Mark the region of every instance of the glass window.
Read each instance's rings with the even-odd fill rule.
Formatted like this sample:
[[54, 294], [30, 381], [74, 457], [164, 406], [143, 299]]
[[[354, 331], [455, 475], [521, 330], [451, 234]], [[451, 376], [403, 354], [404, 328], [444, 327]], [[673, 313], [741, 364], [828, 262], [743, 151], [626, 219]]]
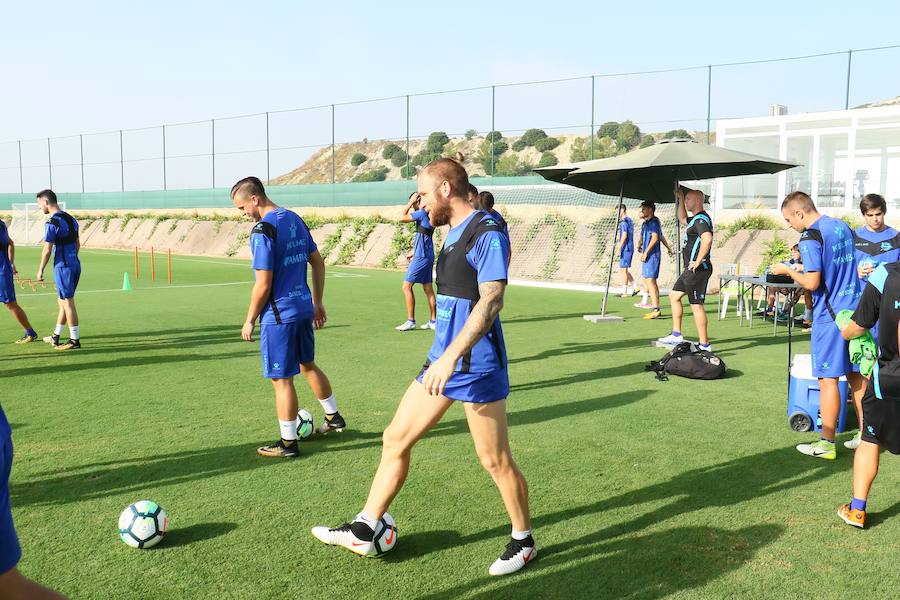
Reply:
[[[752, 209], [777, 208], [778, 175], [754, 175], [750, 176], [723, 178], [723, 209]], [[760, 137], [732, 138], [726, 138], [725, 147], [731, 149], [767, 157], [777, 158], [779, 154], [779, 136], [761, 136]]]
[[857, 134], [854, 165], [853, 186], [854, 200], [858, 202], [865, 194], [874, 193], [883, 195], [888, 203], [894, 207], [900, 206], [900, 128], [858, 130]]
[[849, 176], [848, 134], [830, 134], [820, 136], [819, 157], [816, 173], [818, 189], [817, 205], [827, 207], [841, 207], [845, 206], [846, 186]]
[[787, 151], [786, 160], [800, 165], [786, 171], [786, 184], [785, 193], [789, 194], [796, 191], [803, 191], [812, 197], [812, 173], [813, 151], [813, 136], [793, 136], [787, 138]]

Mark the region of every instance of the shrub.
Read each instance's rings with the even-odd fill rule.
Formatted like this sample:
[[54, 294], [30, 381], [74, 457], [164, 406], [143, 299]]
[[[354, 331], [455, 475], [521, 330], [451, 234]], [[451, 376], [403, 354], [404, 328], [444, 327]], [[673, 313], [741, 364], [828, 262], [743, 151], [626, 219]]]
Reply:
[[525, 131], [525, 132], [520, 139], [523, 141], [526, 146], [535, 146], [538, 141], [548, 137], [545, 131], [540, 129], [536, 129], [532, 128]]
[[444, 147], [450, 140], [446, 133], [442, 131], [437, 131], [430, 134], [427, 140], [426, 149], [432, 153], [439, 154], [443, 151]]
[[770, 230], [779, 230], [783, 227], [769, 216], [762, 214], [749, 214], [734, 221], [723, 227], [720, 227], [717, 233], [718, 247], [722, 247], [729, 240], [740, 231], [745, 230], [753, 231]]
[[401, 177], [405, 179], [408, 178], [412, 178], [416, 177], [417, 173], [417, 168], [413, 163], [408, 166], [404, 166], [400, 169], [400, 173]]
[[388, 167], [379, 167], [379, 168], [361, 173], [355, 176], [352, 180], [352, 182], [369, 182], [384, 181], [389, 171]]
[[406, 165], [408, 157], [408, 154], [403, 150], [398, 148], [398, 150], [394, 153], [390, 159], [392, 164], [396, 167], [401, 167]]
[[763, 246], [764, 250], [760, 264], [757, 270], [757, 274], [761, 274], [769, 266], [775, 263], [780, 262], [788, 258], [790, 254], [790, 246], [783, 240], [776, 235], [772, 240], [764, 243]]
[[470, 129], [465, 132], [465, 138], [466, 140], [470, 140], [477, 136], [477, 131], [474, 129]]
[[692, 139], [692, 135], [684, 129], [676, 129], [667, 131], [663, 136], [663, 139], [683, 138], [688, 139]]
[[538, 164], [539, 168], [554, 166], [558, 164], [558, 160], [556, 156], [551, 152], [544, 152], [541, 157]]
[[641, 140], [639, 147], [641, 148], [645, 148], [654, 144], [655, 144], [655, 139], [650, 135], [644, 135]]
[[351, 158], [350, 162], [352, 166], [356, 167], [367, 161], [367, 157], [361, 153], [355, 153]]
[[584, 137], [577, 137], [573, 142], [570, 152], [569, 158], [570, 162], [579, 162], [591, 159], [590, 152], [590, 144], [588, 138]]
[[519, 139], [512, 144], [511, 149], [514, 151], [518, 152], [524, 150], [527, 146], [524, 140], [523, 139]]
[[485, 140], [490, 143], [492, 141], [496, 142], [502, 140], [503, 137], [501, 132], [497, 131], [491, 131], [485, 136]]
[[402, 151], [399, 145], [393, 143], [386, 145], [382, 152], [383, 159], [387, 160], [391, 160], [396, 153]]
[[504, 177], [521, 176], [530, 173], [534, 166], [521, 160], [515, 155], [511, 154], [501, 158], [495, 162], [495, 175]]
[[541, 152], [546, 152], [554, 149], [561, 144], [560, 140], [554, 137], [544, 137], [536, 142], [534, 145], [535, 149]]
[[610, 121], [602, 124], [598, 129], [596, 133], [598, 138], [606, 137], [614, 139], [618, 136], [619, 127], [619, 123], [614, 121]]
[[626, 120], [619, 125], [618, 131], [615, 137], [618, 147], [626, 151], [632, 149], [640, 143], [641, 139], [641, 133], [639, 127], [629, 120]]

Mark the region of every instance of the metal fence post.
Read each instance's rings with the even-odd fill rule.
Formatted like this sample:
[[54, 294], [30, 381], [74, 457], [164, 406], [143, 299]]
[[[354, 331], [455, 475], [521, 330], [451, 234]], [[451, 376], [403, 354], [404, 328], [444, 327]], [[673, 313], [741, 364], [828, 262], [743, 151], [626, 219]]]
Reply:
[[846, 79], [845, 102], [845, 110], [849, 109], [850, 88], [851, 82], [851, 72], [852, 56], [853, 50], [848, 50], [847, 55], [847, 72]]
[[167, 190], [167, 180], [166, 157], [166, 125], [162, 125], [162, 146], [163, 154], [162, 158], [163, 162], [162, 164], [163, 168], [163, 177], [164, 191]]
[[270, 119], [269, 112], [266, 112], [265, 116], [266, 118], [266, 175], [267, 185], [269, 182], [271, 177], [270, 174]]
[[707, 98], [707, 133], [706, 131], [707, 144], [710, 144], [711, 138], [711, 87], [712, 69], [712, 65], [708, 65], [708, 75]]
[[20, 193], [24, 193], [23, 182], [23, 169], [22, 160], [21, 139], [18, 142], [18, 149], [19, 169], [20, 189]]
[[50, 139], [48, 136], [47, 140], [48, 162], [49, 184], [49, 188], [53, 188], [52, 175], [52, 163], [51, 146]]
[[215, 119], [211, 119], [211, 163], [212, 183], [212, 187], [214, 190], [216, 186], [215, 173]]
[[332, 155], [332, 179], [331, 183], [334, 184], [335, 182], [335, 167], [336, 169], [335, 160], [335, 106], [333, 103], [331, 106], [331, 125], [332, 141], [331, 145]]
[[495, 86], [491, 86], [491, 90], [492, 94], [491, 99], [491, 131], [489, 134], [491, 137], [490, 143], [491, 153], [491, 171], [490, 176], [493, 177], [495, 172], [495, 163], [494, 144], [495, 136], [493, 135], [495, 130]]
[[594, 158], [594, 139], [595, 135], [594, 131], [595, 127], [595, 76], [591, 76], [591, 118], [590, 141], [590, 157], [592, 161]]
[[406, 178], [411, 178], [410, 169], [410, 158], [409, 154], [410, 150], [410, 99], [409, 95], [406, 95], [406, 167]]
[[124, 151], [123, 134], [123, 130], [119, 130], [120, 144], [120, 170], [121, 186], [121, 190], [123, 193], [125, 189], [124, 180]]
[[85, 191], [84, 165], [83, 140], [83, 135], [79, 133], [80, 157], [81, 183], [82, 193], [86, 192]]

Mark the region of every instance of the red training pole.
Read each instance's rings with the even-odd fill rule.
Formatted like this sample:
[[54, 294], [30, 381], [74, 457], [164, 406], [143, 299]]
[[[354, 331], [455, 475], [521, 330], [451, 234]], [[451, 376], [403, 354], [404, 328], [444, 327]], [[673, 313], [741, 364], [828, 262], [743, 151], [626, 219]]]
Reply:
[[134, 253], [135, 271], [135, 280], [139, 279], [139, 268], [138, 251], [138, 247], [135, 247]]
[[154, 249], [151, 245], [151, 280], [155, 282], [155, 258]]
[[167, 262], [168, 278], [168, 282], [171, 286], [172, 280], [172, 269], [171, 254], [171, 250], [169, 247], [167, 254]]

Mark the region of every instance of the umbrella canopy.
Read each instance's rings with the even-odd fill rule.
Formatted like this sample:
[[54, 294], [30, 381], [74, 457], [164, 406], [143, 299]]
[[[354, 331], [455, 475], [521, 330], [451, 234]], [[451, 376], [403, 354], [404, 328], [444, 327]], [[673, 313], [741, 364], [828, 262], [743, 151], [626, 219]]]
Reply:
[[628, 198], [653, 201], [657, 203], [674, 203], [673, 189], [676, 181], [694, 180], [747, 175], [775, 173], [798, 165], [793, 163], [681, 139], [662, 141], [654, 145], [615, 157], [538, 169], [534, 170], [547, 179], [602, 194], [617, 196], [621, 194]]

